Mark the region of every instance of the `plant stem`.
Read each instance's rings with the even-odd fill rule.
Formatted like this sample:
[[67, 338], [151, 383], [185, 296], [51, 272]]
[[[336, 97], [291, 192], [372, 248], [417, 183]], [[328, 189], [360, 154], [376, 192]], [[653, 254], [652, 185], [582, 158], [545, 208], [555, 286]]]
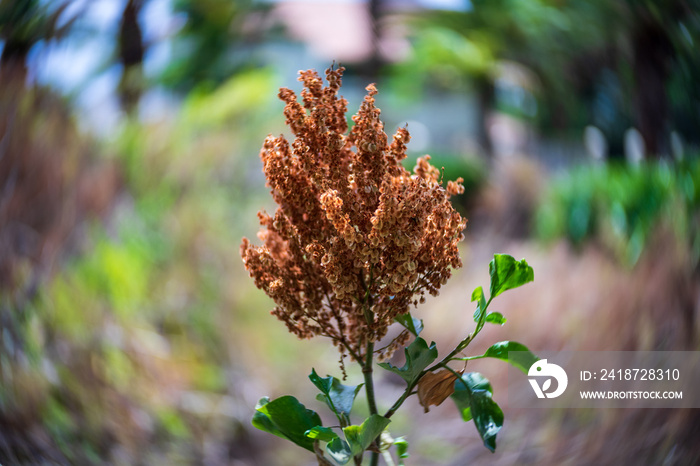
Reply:
[[[376, 403], [373, 382], [373, 370], [372, 363], [373, 365], [374, 342], [370, 341], [367, 345], [366, 352], [366, 360], [362, 368], [365, 383], [369, 412], [370, 416], [378, 413]], [[378, 466], [379, 455], [378, 452], [372, 451], [370, 458], [370, 466]]]
[[401, 396], [384, 415], [385, 418], [390, 418], [410, 395], [411, 391], [416, 384], [409, 385]]
[[[370, 416], [378, 414], [375, 397], [373, 382], [373, 365], [374, 343], [371, 336], [369, 336], [366, 348], [366, 358], [362, 367], [362, 371], [364, 378], [369, 411]], [[371, 293], [371, 289], [373, 282], [373, 268], [370, 266], [369, 275], [369, 284], [365, 285], [363, 275], [360, 276], [365, 293], [363, 305], [364, 309], [364, 315], [369, 330], [373, 327], [374, 320], [373, 309], [373, 297]], [[370, 466], [377, 466], [379, 459], [379, 451], [371, 451], [370, 462]], [[363, 455], [359, 455], [361, 464], [361, 459]]]
[[374, 342], [368, 342], [367, 349], [366, 360], [363, 366], [362, 370], [364, 378], [369, 410], [370, 415], [377, 414], [377, 410], [373, 384], [373, 367], [372, 369], [374, 346]]

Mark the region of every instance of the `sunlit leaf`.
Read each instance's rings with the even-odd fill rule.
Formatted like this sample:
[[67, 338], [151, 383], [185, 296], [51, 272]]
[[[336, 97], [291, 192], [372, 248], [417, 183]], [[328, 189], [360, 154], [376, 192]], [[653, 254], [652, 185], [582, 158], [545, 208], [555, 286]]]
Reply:
[[499, 325], [503, 325], [505, 324], [507, 320], [501, 313], [497, 312], [492, 312], [488, 314], [487, 315], [485, 321], [491, 323]]
[[388, 425], [392, 421], [380, 415], [374, 414], [369, 417], [360, 425], [349, 426], [343, 429], [348, 443], [354, 456], [359, 454], [366, 450]]
[[404, 437], [400, 437], [395, 439], [393, 444], [396, 446], [397, 454], [399, 461], [398, 466], [404, 466], [403, 460], [409, 457], [408, 449], [409, 445], [407, 441]]
[[484, 357], [489, 357], [501, 359], [509, 363], [526, 374], [528, 373], [529, 369], [534, 363], [540, 359], [530, 351], [527, 347], [520, 343], [511, 341], [502, 341], [493, 345], [484, 353]]
[[526, 374], [528, 373], [529, 369], [534, 363], [540, 359], [535, 355], [526, 347], [520, 343], [509, 341], [503, 341], [495, 344], [488, 348], [483, 355], [458, 358], [454, 358], [453, 360], [465, 361], [484, 358], [488, 357], [500, 359], [506, 361]]
[[338, 437], [338, 435], [330, 428], [321, 426], [317, 426], [305, 432], [305, 436], [311, 439], [317, 440], [325, 442], [329, 442]]
[[489, 271], [491, 279], [490, 290], [491, 299], [495, 297], [507, 290], [515, 288], [534, 280], [534, 271], [528, 264], [525, 259], [517, 261], [511, 256], [503, 254], [496, 254], [489, 265]]
[[478, 286], [473, 292], [471, 298], [471, 302], [477, 302], [477, 307], [474, 313], [473, 317], [475, 322], [479, 322], [482, 316], [485, 311], [487, 306], [484, 295], [482, 286]]

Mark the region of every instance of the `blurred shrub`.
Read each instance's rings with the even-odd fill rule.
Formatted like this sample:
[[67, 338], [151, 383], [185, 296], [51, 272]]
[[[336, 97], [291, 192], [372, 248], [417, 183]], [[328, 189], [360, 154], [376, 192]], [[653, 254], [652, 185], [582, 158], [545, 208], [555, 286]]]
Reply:
[[[0, 462], [4, 464], [67, 464], [69, 460], [60, 451], [63, 445], [76, 445], [103, 432], [91, 416], [83, 416], [85, 403], [95, 402], [95, 397], [85, 397], [82, 382], [94, 375], [91, 358], [71, 351], [74, 341], [67, 345], [62, 329], [53, 326], [47, 318], [49, 309], [44, 298], [57, 271], [61, 270], [67, 257], [74, 255], [81, 248], [87, 223], [105, 215], [120, 188], [120, 171], [112, 164], [96, 157], [94, 143], [80, 133], [70, 117], [68, 106], [46, 89], [26, 89], [22, 75], [3, 74], [3, 84], [0, 88], [0, 424]], [[59, 317], [65, 322], [72, 318], [64, 333], [73, 336], [76, 327], [82, 327], [84, 335], [91, 335], [97, 322], [93, 317], [100, 308], [80, 308], [78, 300], [91, 285], [90, 281], [74, 284], [61, 278], [55, 284], [55, 305], [63, 311]], [[85, 448], [75, 447], [79, 454], [69, 458], [75, 462], [89, 462]], [[90, 280], [100, 280], [86, 269], [83, 275]], [[121, 264], [112, 260], [111, 268], [120, 268]], [[122, 275], [122, 284], [132, 279]], [[67, 383], [65, 373], [72, 374]], [[90, 296], [99, 295], [100, 289]]]
[[576, 247], [588, 241], [597, 241], [609, 248], [626, 264], [633, 265], [637, 262], [647, 242], [656, 229], [662, 226], [670, 226], [677, 235], [686, 240], [691, 252], [693, 264], [697, 264], [700, 253], [700, 163], [697, 156], [675, 164], [664, 162], [650, 162], [637, 167], [628, 167], [619, 165], [599, 166], [581, 166], [553, 182], [537, 213], [537, 233], [542, 240], [551, 240], [562, 237], [567, 239]]
[[255, 210], [262, 184], [247, 181], [253, 171], [260, 172], [257, 152], [274, 93], [270, 71], [258, 70], [234, 77], [212, 93], [199, 92], [190, 96], [169, 122], [146, 125], [131, 121], [115, 132], [111, 144], [88, 143], [72, 124], [68, 110], [47, 93], [33, 92], [19, 100], [0, 90], [0, 209], [0, 386], [0, 464], [229, 464], [210, 460], [196, 439], [225, 446], [226, 460], [238, 457], [248, 419], [237, 420], [240, 386], [231, 386], [230, 373], [248, 371], [238, 351], [256, 337], [237, 330], [251, 283], [239, 286], [236, 278], [246, 276], [238, 255], [239, 240]]

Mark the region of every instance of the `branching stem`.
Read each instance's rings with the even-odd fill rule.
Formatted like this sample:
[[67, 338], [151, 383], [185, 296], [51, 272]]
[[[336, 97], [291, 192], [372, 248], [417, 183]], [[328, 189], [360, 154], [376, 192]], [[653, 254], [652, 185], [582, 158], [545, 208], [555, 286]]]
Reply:
[[446, 364], [453, 359], [455, 355], [464, 350], [474, 339], [482, 329], [484, 325], [488, 307], [494, 297], [490, 297], [484, 308], [473, 332], [471, 333], [463, 340], [446, 356], [437, 363], [423, 370], [407, 388], [401, 396], [383, 416], [389, 419], [396, 412], [408, 397], [415, 393], [414, 389], [423, 376], [441, 367], [451, 370]]

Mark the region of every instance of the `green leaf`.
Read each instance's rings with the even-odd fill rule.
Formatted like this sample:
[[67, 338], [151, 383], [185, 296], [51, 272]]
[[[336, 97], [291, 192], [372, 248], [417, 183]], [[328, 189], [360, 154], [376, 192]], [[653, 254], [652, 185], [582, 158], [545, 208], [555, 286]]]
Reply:
[[270, 401], [269, 397], [262, 397], [258, 402], [255, 407], [256, 411], [252, 419], [252, 425], [259, 429], [278, 436], [286, 439], [287, 438], [282, 432], [278, 430], [274, 424], [268, 416], [261, 413], [258, 410], [269, 403]]
[[271, 401], [266, 397], [262, 398], [255, 407], [256, 411], [252, 420], [253, 426], [269, 433], [285, 438], [306, 449], [313, 452], [313, 439], [306, 437], [305, 432], [322, 425], [322, 421], [316, 412], [308, 409], [293, 396], [284, 396]]
[[489, 271], [491, 279], [490, 290], [490, 297], [492, 299], [507, 290], [515, 288], [534, 280], [534, 274], [533, 270], [528, 264], [525, 259], [517, 261], [511, 256], [503, 254], [496, 254], [489, 265]]
[[410, 385], [426, 367], [436, 359], [438, 355], [436, 345], [433, 341], [429, 347], [424, 339], [418, 337], [407, 347], [404, 350], [406, 361], [403, 367], [399, 368], [389, 363], [379, 363], [379, 366], [400, 376]]
[[347, 427], [343, 429], [347, 441], [354, 456], [359, 454], [366, 450], [369, 446], [382, 432], [391, 421], [383, 416], [377, 414], [373, 414], [368, 418], [359, 426], [355, 425]]
[[330, 428], [321, 426], [317, 426], [305, 432], [305, 436], [311, 439], [327, 442], [329, 442], [338, 437], [340, 437]]
[[483, 288], [479, 285], [473, 292], [471, 298], [471, 302], [477, 302], [477, 307], [474, 313], [473, 317], [475, 322], [479, 322], [482, 316], [486, 309], [487, 305], [484, 297]]
[[487, 315], [485, 321], [491, 323], [499, 325], [503, 325], [505, 324], [507, 320], [501, 313], [497, 312], [492, 312], [488, 314]]
[[331, 429], [321, 428], [312, 429], [314, 435], [317, 431], [325, 437], [318, 440], [331, 439], [326, 446], [327, 453], [338, 463], [342, 465], [347, 463], [355, 456], [360, 454], [366, 450], [370, 445], [382, 432], [391, 421], [381, 415], [375, 414], [366, 419], [361, 425], [354, 425], [343, 428], [346, 440], [341, 439], [339, 436], [332, 432], [328, 433]]
[[526, 374], [528, 373], [529, 369], [534, 363], [540, 359], [530, 351], [527, 347], [520, 343], [511, 341], [502, 341], [493, 345], [484, 353], [484, 357], [488, 357], [497, 358], [506, 361]]
[[407, 441], [404, 437], [400, 437], [395, 439], [393, 443], [396, 447], [397, 453], [399, 460], [399, 466], [404, 466], [403, 459], [409, 458], [408, 447], [409, 445]]
[[422, 320], [412, 317], [410, 313], [406, 313], [398, 316], [394, 318], [394, 321], [400, 324], [410, 331], [413, 335], [418, 336], [423, 328], [423, 324]]
[[339, 437], [336, 437], [330, 442], [326, 445], [326, 451], [332, 459], [341, 465], [348, 463], [352, 458], [354, 456], [347, 442]]
[[316, 398], [325, 402], [336, 415], [342, 424], [345, 422], [349, 423], [349, 417], [355, 398], [363, 384], [352, 386], [343, 385], [338, 378], [330, 376], [322, 379], [312, 368], [312, 372], [309, 376], [310, 381], [323, 393]]
[[492, 389], [488, 380], [478, 373], [472, 372], [464, 375], [455, 381], [455, 391], [451, 396], [461, 414], [464, 421], [473, 420], [484, 444], [490, 451], [494, 452], [496, 447], [496, 437], [503, 425], [504, 416], [502, 411], [492, 398]]
[[500, 359], [506, 361], [526, 374], [528, 373], [530, 366], [540, 359], [535, 355], [526, 347], [520, 343], [509, 341], [503, 341], [495, 344], [488, 348], [483, 355], [458, 358], [451, 359], [453, 360], [465, 361], [479, 359], [488, 357]]

